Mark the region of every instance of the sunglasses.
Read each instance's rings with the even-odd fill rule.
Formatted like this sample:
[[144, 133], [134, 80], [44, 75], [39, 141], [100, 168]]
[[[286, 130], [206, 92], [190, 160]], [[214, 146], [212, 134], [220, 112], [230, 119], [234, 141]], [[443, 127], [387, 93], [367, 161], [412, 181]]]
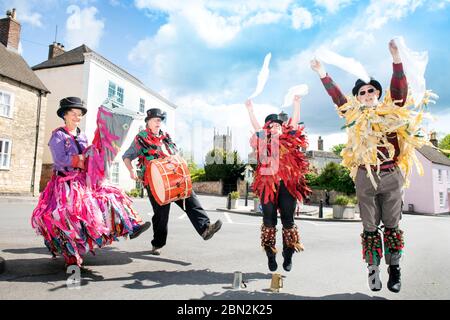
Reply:
[[[371, 88], [367, 90], [368, 95], [369, 94], [375, 92], [375, 89], [373, 88]], [[362, 90], [364, 91], [361, 91], [357, 94], [360, 96], [364, 96], [366, 93], [366, 91]]]

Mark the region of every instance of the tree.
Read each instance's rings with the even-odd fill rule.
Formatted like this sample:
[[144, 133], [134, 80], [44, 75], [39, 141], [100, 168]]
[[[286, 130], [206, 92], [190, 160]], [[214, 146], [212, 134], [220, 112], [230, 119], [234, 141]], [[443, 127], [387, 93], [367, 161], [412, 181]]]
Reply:
[[214, 149], [207, 153], [206, 158], [205, 172], [207, 181], [216, 181], [221, 180], [228, 181], [237, 180], [241, 175], [245, 168], [245, 164], [242, 163], [239, 156], [237, 151], [229, 152], [227, 153], [220, 149]]
[[322, 189], [333, 190], [346, 193], [347, 194], [355, 194], [355, 187], [352, 179], [351, 179], [349, 170], [341, 165], [333, 162], [329, 162], [326, 166], [321, 173], [315, 180], [313, 185], [317, 185], [318, 188]]
[[[439, 143], [439, 148], [445, 150], [450, 150], [450, 134], [447, 134]], [[448, 154], [447, 155], [450, 159], [450, 154]]]
[[338, 156], [340, 156], [341, 151], [347, 146], [344, 144], [339, 144], [332, 147], [332, 152]]

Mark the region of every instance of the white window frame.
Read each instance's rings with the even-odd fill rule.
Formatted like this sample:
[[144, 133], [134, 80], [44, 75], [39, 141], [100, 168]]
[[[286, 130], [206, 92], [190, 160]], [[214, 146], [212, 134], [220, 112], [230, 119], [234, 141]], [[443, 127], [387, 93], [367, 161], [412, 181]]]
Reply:
[[439, 183], [443, 183], [443, 176], [442, 172], [443, 173], [441, 169], [438, 169], [438, 181]]
[[[4, 138], [0, 138], [0, 142], [2, 143], [2, 150], [0, 153], [0, 170], [9, 170], [10, 168], [11, 161], [12, 147], [12, 141], [9, 139]], [[7, 160], [6, 165], [3, 165], [3, 160], [5, 155], [7, 156]], [[5, 142], [8, 142], [8, 150], [5, 151], [4, 146]]]
[[120, 174], [120, 167], [119, 162], [114, 162], [111, 164], [110, 173], [110, 182], [114, 184], [119, 184], [120, 182], [119, 178]]
[[10, 99], [9, 110], [9, 114], [6, 114], [0, 113], [0, 116], [7, 118], [13, 118], [14, 105], [15, 97], [13, 93], [8, 91], [2, 90], [0, 90], [0, 106], [2, 103], [1, 104], [2, 99], [1, 96], [4, 95], [9, 95]]
[[146, 103], [145, 99], [141, 98], [140, 97], [139, 110], [140, 112], [145, 113], [145, 101]]
[[[108, 98], [113, 101], [123, 106], [124, 98], [124, 91], [123, 87], [118, 86], [115, 82], [111, 81], [109, 81], [108, 86]], [[119, 91], [121, 91], [121, 94], [119, 94]]]
[[445, 199], [444, 192], [439, 192], [439, 203], [441, 208], [444, 208], [445, 206]]

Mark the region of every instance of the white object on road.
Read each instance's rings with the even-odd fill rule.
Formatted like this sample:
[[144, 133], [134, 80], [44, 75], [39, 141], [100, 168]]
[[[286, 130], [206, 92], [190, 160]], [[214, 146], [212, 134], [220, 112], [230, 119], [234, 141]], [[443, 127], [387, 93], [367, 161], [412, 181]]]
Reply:
[[361, 63], [353, 58], [344, 57], [328, 49], [321, 47], [316, 52], [316, 57], [320, 60], [328, 64], [334, 65], [339, 68], [349, 73], [354, 75], [368, 84], [370, 81], [370, 77], [365, 69]]
[[263, 90], [268, 78], [269, 74], [269, 65], [271, 57], [271, 53], [268, 53], [265, 57], [263, 65], [258, 75], [257, 80], [257, 85], [255, 90], [253, 94], [248, 98], [249, 100], [254, 98], [260, 94]]
[[304, 96], [308, 94], [309, 90], [308, 86], [306, 84], [302, 84], [300, 85], [294, 86], [290, 88], [284, 98], [284, 101], [282, 107], [287, 107], [291, 105], [292, 105], [293, 101], [295, 95], [302, 96]]

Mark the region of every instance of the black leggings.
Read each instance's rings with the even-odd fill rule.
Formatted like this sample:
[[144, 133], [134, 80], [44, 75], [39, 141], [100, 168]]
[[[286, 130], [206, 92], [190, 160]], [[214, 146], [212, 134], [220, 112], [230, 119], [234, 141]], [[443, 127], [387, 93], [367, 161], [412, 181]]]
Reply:
[[[265, 226], [270, 227], [275, 227], [277, 224], [277, 212], [279, 208], [280, 213], [281, 221], [284, 228], [289, 229], [294, 226], [294, 215], [297, 203], [296, 198], [291, 195], [284, 185], [283, 181], [281, 181], [277, 191], [275, 193], [275, 203], [271, 202], [264, 204], [262, 203], [263, 218], [263, 222]], [[264, 199], [264, 193], [261, 198]]]

